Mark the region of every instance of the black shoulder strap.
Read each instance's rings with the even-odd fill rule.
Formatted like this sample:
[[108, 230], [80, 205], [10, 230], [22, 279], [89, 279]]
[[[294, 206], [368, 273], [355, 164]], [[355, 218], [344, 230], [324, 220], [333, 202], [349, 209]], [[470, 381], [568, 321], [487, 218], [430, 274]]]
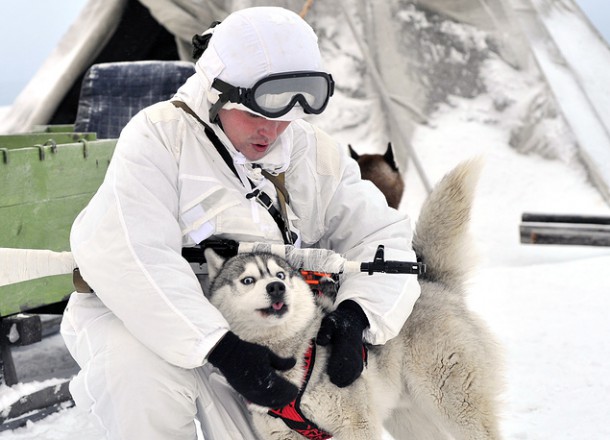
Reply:
[[[294, 244], [294, 237], [288, 226], [288, 220], [287, 216], [286, 205], [289, 201], [288, 193], [283, 183], [284, 178], [283, 173], [277, 176], [272, 175], [263, 169], [262, 174], [273, 183], [277, 190], [280, 208], [280, 212], [274, 207], [269, 195], [262, 191], [256, 189], [245, 197], [250, 198], [255, 197], [260, 204], [269, 212], [278, 226], [282, 234], [285, 244]], [[171, 102], [175, 107], [180, 108], [192, 116], [203, 125], [206, 135], [210, 140], [227, 165], [239, 180], [239, 176], [231, 158], [230, 154], [222, 142], [214, 132], [185, 102], [176, 100]]]
[[181, 101], [170, 101], [175, 107], [180, 108], [192, 116], [200, 123], [203, 125], [206, 135], [210, 140], [216, 149], [227, 165], [235, 175], [239, 177], [229, 153], [218, 137], [209, 125], [204, 122], [185, 102]]

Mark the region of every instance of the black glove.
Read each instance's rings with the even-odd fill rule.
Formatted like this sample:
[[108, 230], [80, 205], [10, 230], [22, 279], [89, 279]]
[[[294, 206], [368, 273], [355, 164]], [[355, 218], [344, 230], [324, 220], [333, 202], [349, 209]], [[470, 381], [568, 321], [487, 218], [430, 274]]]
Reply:
[[279, 376], [275, 370], [285, 371], [294, 367], [296, 360], [292, 358], [284, 358], [280, 357], [264, 346], [242, 340], [230, 330], [219, 342], [208, 356], [208, 360], [223, 373], [229, 384], [249, 401], [262, 406], [273, 408], [280, 408], [288, 404], [297, 397], [298, 387]]
[[346, 387], [356, 380], [362, 372], [364, 367], [362, 334], [364, 329], [369, 326], [368, 319], [359, 305], [355, 301], [347, 300], [339, 304], [336, 310], [323, 318], [316, 342], [320, 345], [325, 346], [332, 343], [330, 356], [328, 361], [327, 372], [332, 383], [339, 387]]

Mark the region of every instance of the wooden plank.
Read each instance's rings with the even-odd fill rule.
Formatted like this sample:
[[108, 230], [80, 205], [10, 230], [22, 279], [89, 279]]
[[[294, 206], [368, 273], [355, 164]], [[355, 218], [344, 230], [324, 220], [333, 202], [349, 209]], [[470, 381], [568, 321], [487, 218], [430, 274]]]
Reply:
[[[7, 207], [0, 207], [0, 242], [3, 247], [43, 249], [59, 251], [69, 250], [69, 235], [71, 224], [90, 199], [94, 193], [88, 193], [77, 196], [49, 200], [41, 202]], [[0, 287], [0, 317], [33, 309], [40, 306], [65, 300], [67, 296], [73, 291], [71, 276], [67, 275], [59, 275]]]
[[47, 145], [73, 143], [78, 142], [81, 140], [92, 141], [97, 139], [97, 135], [94, 133], [76, 133], [72, 132], [62, 133], [43, 133], [29, 133], [6, 135], [0, 135], [0, 148], [6, 148], [11, 149], [29, 147], [36, 145]]
[[68, 300], [69, 295], [73, 292], [72, 279], [70, 275], [59, 275], [0, 287], [0, 316], [8, 316], [14, 314], [33, 310], [39, 307]]
[[0, 206], [8, 206], [38, 202], [51, 199], [95, 192], [103, 179], [109, 164], [116, 142], [115, 140], [100, 140], [88, 142], [57, 145], [56, 150], [50, 146], [42, 147], [42, 157], [40, 149], [32, 147], [12, 150], [8, 151], [9, 161], [5, 164], [0, 158]]
[[[82, 195], [48, 200], [38, 203], [33, 203], [4, 207], [0, 207], [0, 242], [3, 247], [43, 249], [62, 251], [69, 250], [69, 234], [71, 225], [78, 214], [86, 205], [94, 193], [90, 192]], [[73, 291], [71, 276], [67, 275], [59, 275], [0, 287], [0, 317], [33, 309], [40, 306], [57, 302], [64, 300]]]
[[63, 251], [68, 250], [69, 228], [78, 214], [86, 205], [94, 193], [90, 191], [78, 195], [27, 203], [16, 205], [0, 207], [0, 247], [28, 249], [47, 249], [55, 251]]
[[36, 125], [32, 128], [32, 132], [56, 133], [74, 132], [75, 124], [54, 124], [52, 125]]
[[23, 416], [16, 419], [7, 420], [0, 425], [0, 431], [13, 430], [26, 426], [28, 422], [36, 422], [43, 419], [52, 414], [57, 412], [74, 406], [73, 400], [69, 399], [67, 401], [49, 405], [41, 409], [23, 415]]
[[[52, 153], [51, 147], [44, 147], [44, 160], [40, 158], [38, 149], [28, 148], [11, 150], [9, 163], [0, 162], [0, 247], [6, 247], [62, 251], [69, 250], [69, 234], [72, 223], [80, 211], [84, 208], [103, 180], [115, 146], [116, 140], [102, 140], [83, 143], [62, 144]], [[65, 300], [73, 289], [70, 275], [61, 275], [0, 287], [0, 316], [5, 316]]]
[[[16, 402], [9, 406], [8, 411], [4, 410], [0, 416], [0, 422], [3, 428], [10, 423], [11, 420], [19, 419], [23, 415], [40, 411], [46, 411], [48, 407], [52, 407], [63, 402], [68, 402], [72, 400], [69, 390], [69, 380], [56, 385], [52, 385], [30, 394], [23, 397]], [[14, 428], [22, 425], [13, 425]]]
[[11, 348], [9, 345], [0, 342], [0, 348], [1, 354], [0, 365], [1, 369], [0, 374], [0, 378], [2, 378], [7, 386], [11, 386], [18, 383], [18, 378], [13, 359]]

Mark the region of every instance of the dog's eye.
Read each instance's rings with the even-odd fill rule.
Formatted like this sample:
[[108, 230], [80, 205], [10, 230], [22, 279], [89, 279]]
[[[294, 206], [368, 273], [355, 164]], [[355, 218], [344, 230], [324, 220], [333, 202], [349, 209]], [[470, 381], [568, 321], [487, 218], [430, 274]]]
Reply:
[[276, 277], [282, 280], [283, 280], [287, 277], [286, 276], [284, 272], [278, 272], [276, 275]]
[[241, 280], [241, 282], [242, 284], [247, 285], [253, 284], [255, 281], [256, 280], [252, 277], [246, 277]]

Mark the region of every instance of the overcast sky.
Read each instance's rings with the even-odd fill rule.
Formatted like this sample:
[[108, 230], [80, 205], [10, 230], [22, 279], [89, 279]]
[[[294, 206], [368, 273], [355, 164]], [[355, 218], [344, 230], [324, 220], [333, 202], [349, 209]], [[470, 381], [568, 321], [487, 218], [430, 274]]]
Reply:
[[575, 0], [575, 1], [606, 40], [610, 42], [610, 2], [607, 0]]
[[0, 0], [0, 66], [0, 105], [10, 105], [14, 99], [34, 74], [59, 41], [61, 37], [78, 15], [81, 9], [88, 0], [61, 0], [57, 1], [43, 0]]
[[[87, 0], [61, 0], [57, 2], [46, 0], [0, 0], [0, 62], [2, 66], [0, 70], [0, 106], [10, 105], [14, 99], [40, 66], [44, 60], [51, 52], [65, 31], [74, 20]], [[606, 39], [610, 42], [610, 0], [575, 0]]]

